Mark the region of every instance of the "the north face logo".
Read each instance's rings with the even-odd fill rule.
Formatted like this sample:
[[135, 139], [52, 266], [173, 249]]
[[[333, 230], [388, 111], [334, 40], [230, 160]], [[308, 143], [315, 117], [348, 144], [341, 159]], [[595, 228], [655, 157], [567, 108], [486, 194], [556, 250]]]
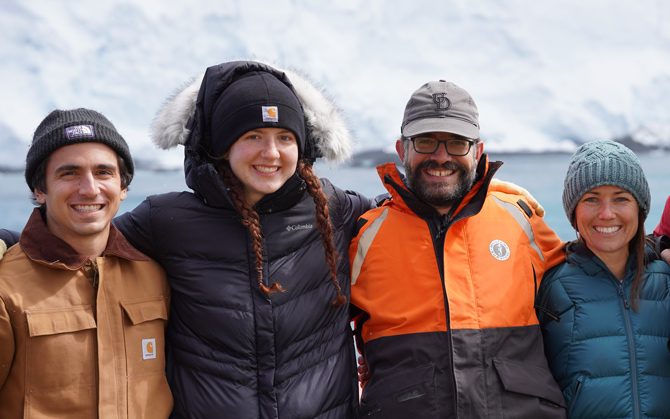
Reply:
[[65, 135], [67, 139], [71, 140], [75, 139], [88, 138], [95, 138], [95, 133], [93, 125], [78, 125], [65, 128]]

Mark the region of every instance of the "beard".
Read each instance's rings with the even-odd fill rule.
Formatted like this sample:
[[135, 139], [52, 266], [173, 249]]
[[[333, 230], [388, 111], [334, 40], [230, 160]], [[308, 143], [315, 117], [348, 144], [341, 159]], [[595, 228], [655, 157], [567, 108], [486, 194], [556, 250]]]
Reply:
[[[452, 161], [450, 161], [440, 164], [433, 160], [427, 160], [412, 169], [408, 161], [403, 162], [408, 185], [415, 195], [425, 202], [432, 206], [441, 208], [450, 207], [461, 201], [470, 190], [476, 179], [476, 164], [473, 165], [471, 170], [467, 170], [464, 166]], [[455, 184], [447, 181], [440, 183], [431, 183], [423, 181], [423, 169], [433, 169], [454, 170], [456, 174]]]

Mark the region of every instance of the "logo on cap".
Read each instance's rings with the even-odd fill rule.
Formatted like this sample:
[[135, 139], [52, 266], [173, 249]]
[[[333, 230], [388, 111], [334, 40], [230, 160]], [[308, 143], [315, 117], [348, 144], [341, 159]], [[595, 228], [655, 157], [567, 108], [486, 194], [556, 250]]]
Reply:
[[444, 111], [448, 110], [451, 106], [451, 102], [448, 98], [446, 94], [447, 93], [436, 93], [432, 95], [433, 99], [433, 102], [437, 104], [436, 112], [437, 111]]
[[262, 106], [262, 118], [263, 122], [278, 122], [278, 110], [277, 106]]
[[153, 359], [157, 359], [156, 346], [156, 338], [149, 338], [147, 339], [142, 339], [142, 352], [143, 360]]
[[91, 125], [78, 125], [65, 128], [65, 135], [67, 139], [71, 140], [85, 138], [94, 138], [95, 136], [94, 127]]
[[504, 261], [510, 258], [510, 250], [508, 245], [504, 241], [500, 240], [493, 240], [489, 246], [489, 250], [492, 256], [496, 259], [500, 261]]

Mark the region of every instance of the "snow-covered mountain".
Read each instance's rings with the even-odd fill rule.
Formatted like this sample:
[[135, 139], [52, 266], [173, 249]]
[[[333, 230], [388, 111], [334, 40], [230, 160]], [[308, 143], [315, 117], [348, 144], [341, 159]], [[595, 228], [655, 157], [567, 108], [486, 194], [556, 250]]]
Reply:
[[670, 2], [662, 0], [536, 0], [449, 0], [437, 1], [339, 0], [319, 3], [307, 0], [194, 0], [187, 2], [176, 0], [98, 0], [94, 3], [81, 0], [0, 0], [0, 151], [0, 165], [20, 165], [33, 131], [41, 119], [53, 108], [90, 107], [105, 113], [128, 140], [136, 158], [169, 166], [181, 164], [181, 151], [156, 151], [147, 138], [150, 121], [163, 100], [177, 87], [213, 64], [236, 58], [259, 58], [301, 71], [325, 88], [343, 109], [361, 150], [390, 146], [398, 134], [404, 106], [412, 91], [428, 80], [449, 79], [467, 89], [479, 104], [482, 134], [490, 151], [521, 151], [572, 150], [577, 143], [593, 139], [630, 136], [643, 143], [670, 146], [670, 24]]

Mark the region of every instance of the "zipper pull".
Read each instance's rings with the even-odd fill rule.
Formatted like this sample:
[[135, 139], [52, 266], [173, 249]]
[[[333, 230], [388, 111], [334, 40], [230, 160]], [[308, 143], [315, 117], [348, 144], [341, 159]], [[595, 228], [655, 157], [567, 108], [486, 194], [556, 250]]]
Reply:
[[534, 307], [535, 309], [540, 311], [553, 320], [557, 322], [560, 322], [560, 316], [559, 316], [552, 311], [538, 304], [537, 303]]
[[628, 301], [625, 295], [625, 293], [621, 284], [618, 284], [617, 286], [617, 290], [620, 297], [623, 300], [624, 306], [627, 310], [630, 309], [630, 306]]
[[437, 235], [434, 239], [439, 240], [443, 237], [447, 230], [449, 226], [449, 220], [445, 217], [447, 216], [442, 216], [439, 223], [438, 228]]

